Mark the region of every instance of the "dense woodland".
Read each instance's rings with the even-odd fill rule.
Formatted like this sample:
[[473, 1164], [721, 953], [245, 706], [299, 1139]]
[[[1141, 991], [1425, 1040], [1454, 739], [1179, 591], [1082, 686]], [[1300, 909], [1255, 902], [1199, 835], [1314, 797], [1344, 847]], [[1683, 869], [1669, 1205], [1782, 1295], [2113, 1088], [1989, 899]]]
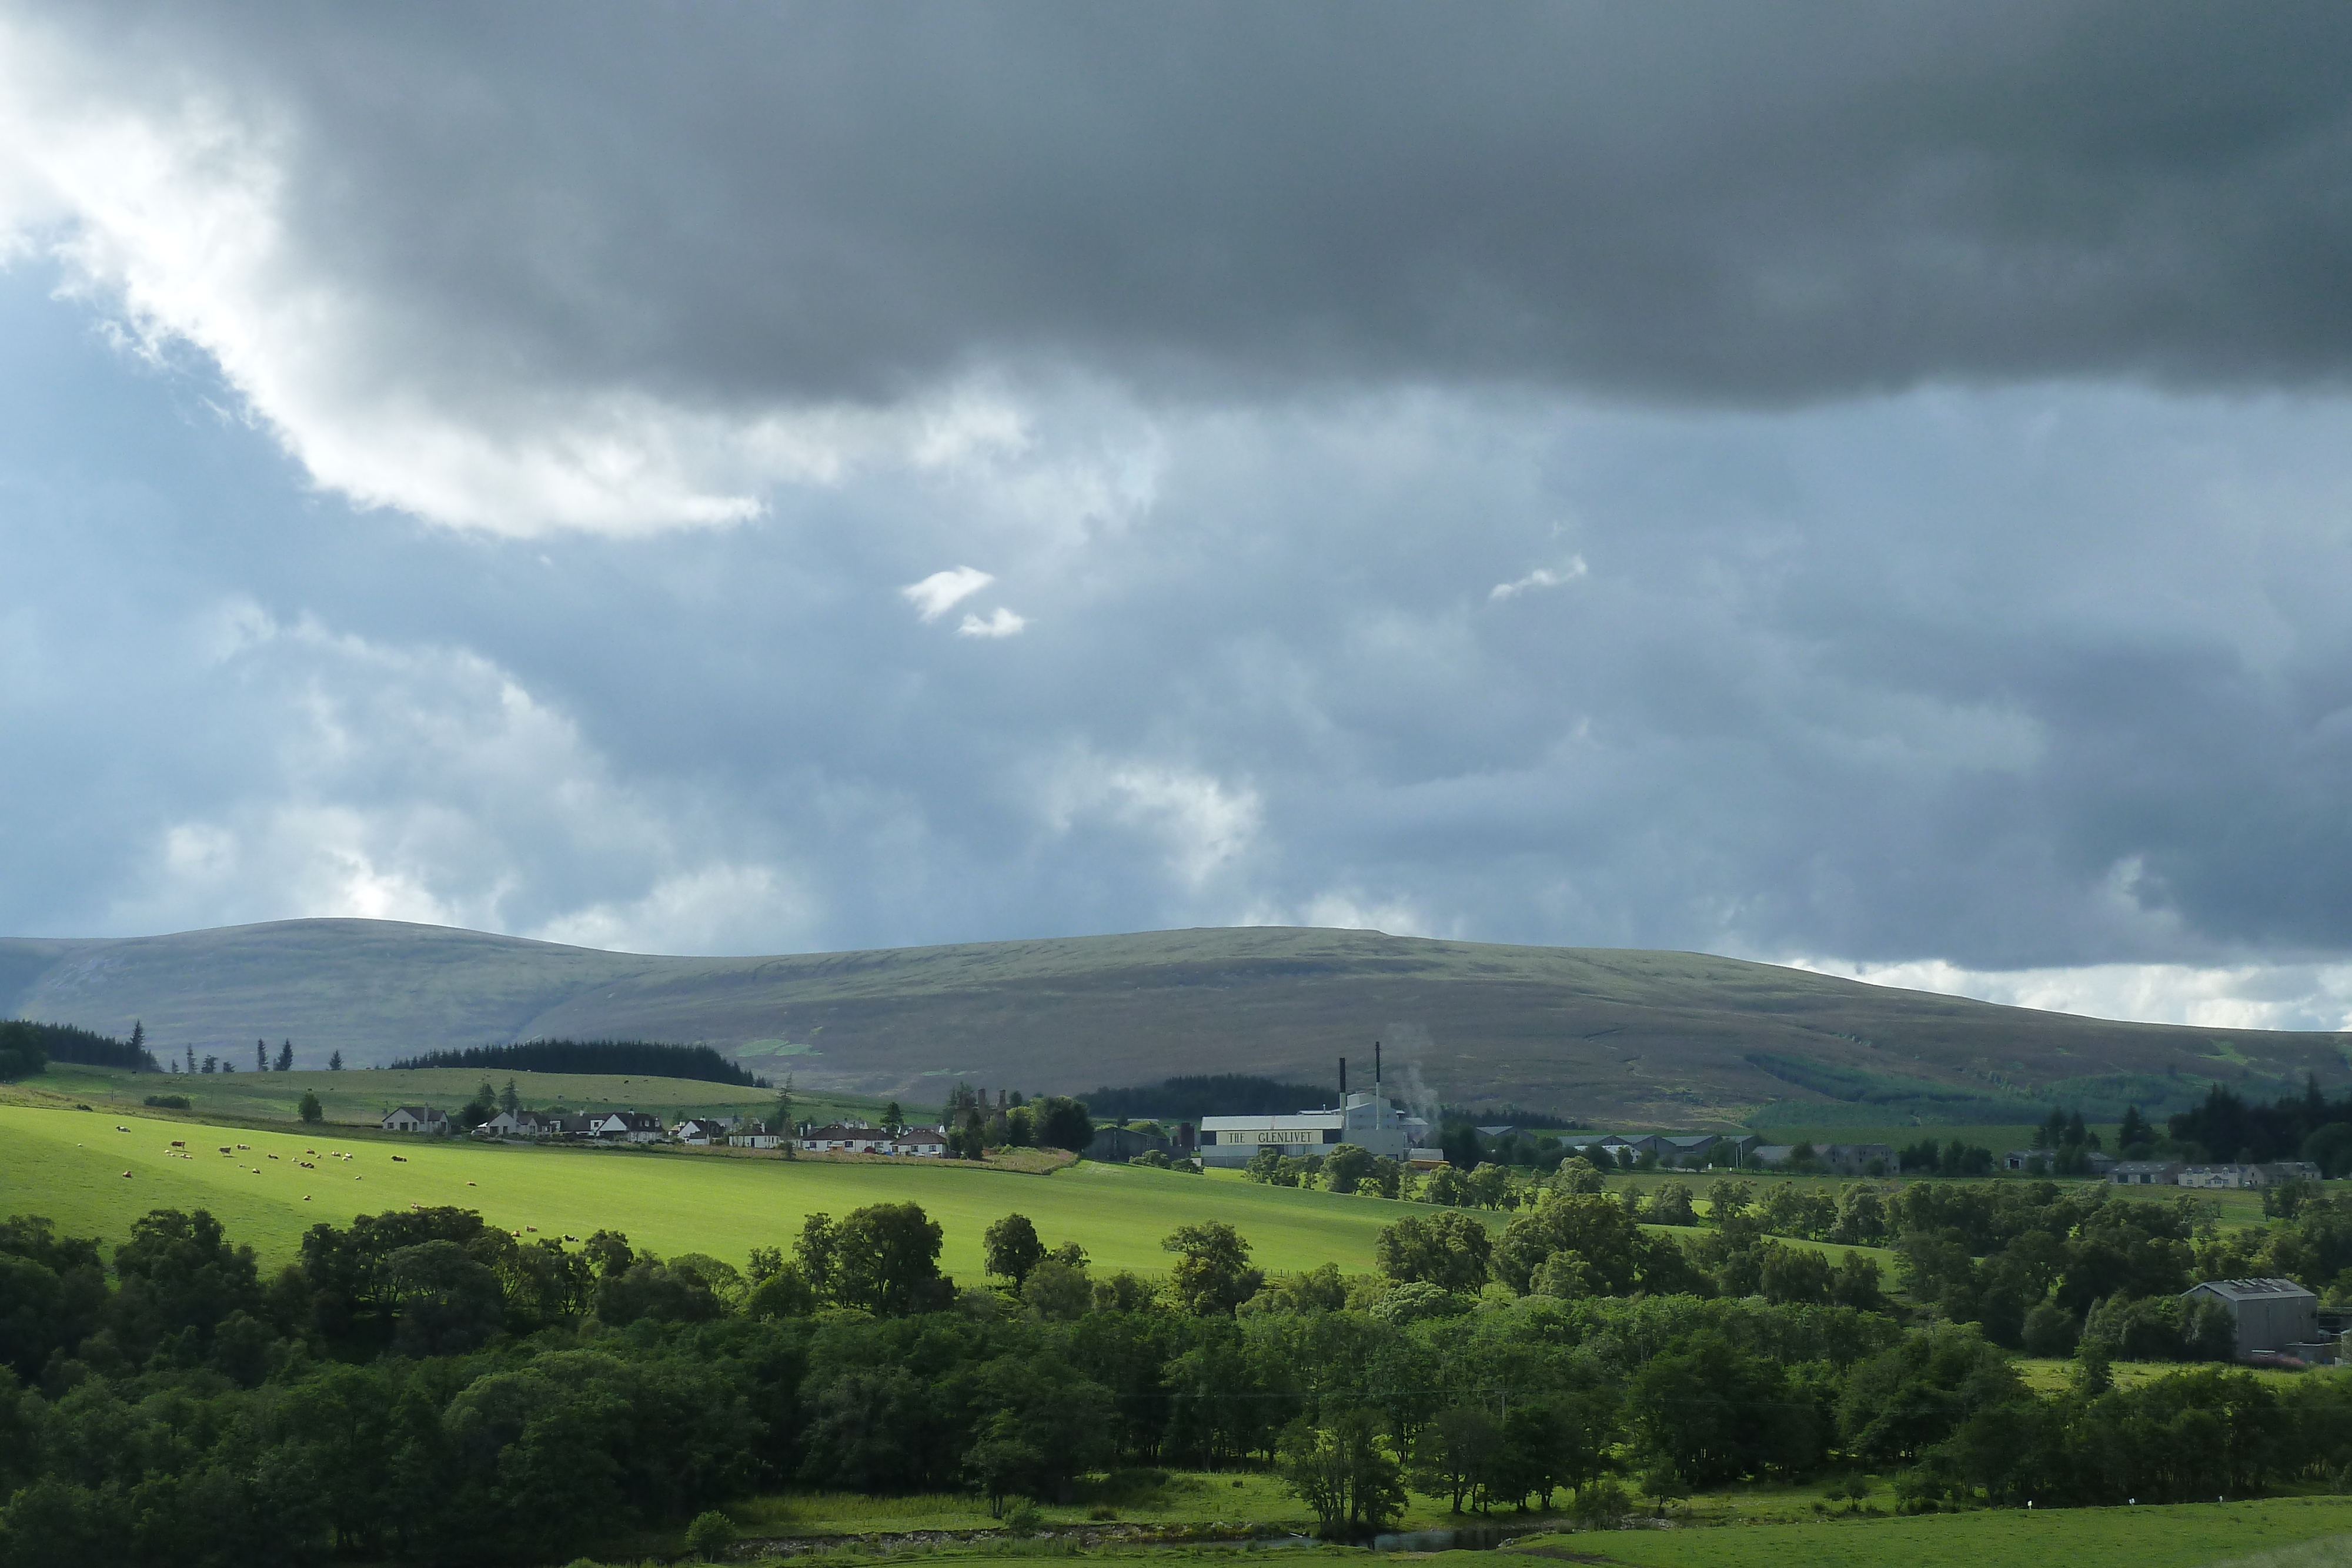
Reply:
[[710, 1046], [667, 1044], [649, 1041], [543, 1040], [512, 1044], [433, 1051], [388, 1064], [394, 1070], [456, 1068], [500, 1072], [533, 1071], [583, 1074], [657, 1076], [761, 1088], [771, 1087], [768, 1080], [737, 1065]]
[[[740, 1270], [704, 1255], [655, 1258], [618, 1236], [517, 1238], [456, 1208], [391, 1213], [311, 1229], [295, 1263], [269, 1274], [206, 1213], [152, 1212], [112, 1252], [21, 1217], [0, 1230], [0, 1568], [73, 1561], [264, 1566], [350, 1557], [492, 1563], [558, 1559], [747, 1495], [800, 1486], [884, 1493], [965, 1488], [1006, 1506], [1149, 1490], [1172, 1469], [1276, 1468], [1339, 1535], [1393, 1518], [1408, 1487], [1464, 1511], [1566, 1506], [1591, 1520], [1747, 1478], [1823, 1483], [1893, 1472], [1905, 1506], [2086, 1503], [2243, 1494], [2297, 1479], [2352, 1476], [2352, 1382], [2320, 1375], [2283, 1388], [2221, 1365], [2196, 1366], [2127, 1391], [2109, 1385], [2112, 1357], [2215, 1357], [2227, 1341], [2171, 1299], [2193, 1274], [2275, 1270], [2328, 1287], [2352, 1260], [2352, 1202], [2291, 1194], [2273, 1226], [2239, 1237], [2214, 1231], [2191, 1199], [2157, 1204], [2042, 1183], [1714, 1186], [1705, 1223], [1684, 1183], [1610, 1193], [1574, 1160], [1497, 1233], [1462, 1210], [1410, 1209], [1380, 1238], [1378, 1275], [1264, 1277], [1244, 1237], [1214, 1221], [1174, 1232], [1164, 1280], [1092, 1270], [1078, 1239], [1041, 1237], [1017, 1214], [989, 1228], [986, 1282], [956, 1283], [939, 1271], [940, 1228], [910, 1203], [818, 1217]], [[1895, 1245], [1913, 1306], [1895, 1308], [1867, 1256], [1833, 1262], [1805, 1239]], [[2077, 1354], [2063, 1392], [2030, 1391], [2002, 1346]]]
[[22, 1020], [0, 1020], [0, 1082], [37, 1075], [51, 1061], [125, 1068], [137, 1071], [162, 1071], [162, 1067], [145, 1045], [143, 1025], [135, 1027], [131, 1040], [124, 1041], [75, 1026]]
[[2335, 1101], [2326, 1100], [2313, 1077], [2300, 1094], [2281, 1097], [2272, 1104], [2251, 1103], [2221, 1085], [2213, 1085], [2200, 1104], [2168, 1118], [2166, 1137], [2157, 1138], [2152, 1129], [2126, 1127], [2121, 1142], [2139, 1158], [2151, 1153], [2176, 1154], [2197, 1160], [2242, 1161], [2306, 1160], [2319, 1166], [2329, 1178], [2352, 1174], [2352, 1092]]

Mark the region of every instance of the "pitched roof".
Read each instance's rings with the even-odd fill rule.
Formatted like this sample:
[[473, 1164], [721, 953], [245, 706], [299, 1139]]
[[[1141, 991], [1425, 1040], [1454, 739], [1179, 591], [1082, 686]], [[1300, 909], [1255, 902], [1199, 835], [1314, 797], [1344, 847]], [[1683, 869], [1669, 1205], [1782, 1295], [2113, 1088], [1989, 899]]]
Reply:
[[2250, 1278], [2201, 1281], [2191, 1289], [2210, 1291], [2231, 1301], [2302, 1297], [2316, 1300], [2315, 1293], [2293, 1280], [2275, 1277]]

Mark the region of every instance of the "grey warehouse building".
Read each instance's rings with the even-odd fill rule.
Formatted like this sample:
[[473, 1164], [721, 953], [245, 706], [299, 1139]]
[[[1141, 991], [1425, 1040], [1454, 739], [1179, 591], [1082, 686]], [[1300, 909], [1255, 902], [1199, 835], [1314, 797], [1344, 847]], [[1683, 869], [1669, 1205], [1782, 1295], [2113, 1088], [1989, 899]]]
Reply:
[[2235, 1348], [2237, 1354], [2282, 1354], [2315, 1358], [2309, 1353], [2319, 1349], [2316, 1295], [2289, 1278], [2253, 1278], [2203, 1281], [2182, 1294], [2184, 1301], [2203, 1298], [2217, 1300], [2230, 1312], [2235, 1326]]

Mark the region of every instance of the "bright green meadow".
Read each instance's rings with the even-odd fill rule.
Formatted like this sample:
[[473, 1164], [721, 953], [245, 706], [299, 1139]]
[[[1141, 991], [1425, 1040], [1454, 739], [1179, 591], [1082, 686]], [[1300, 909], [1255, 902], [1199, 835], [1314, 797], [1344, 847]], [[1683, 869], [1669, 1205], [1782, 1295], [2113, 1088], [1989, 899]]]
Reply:
[[[1839, 1518], [1806, 1523], [1575, 1533], [1538, 1538], [1556, 1553], [1577, 1552], [1582, 1561], [1650, 1568], [1989, 1568], [2010, 1564], [2064, 1564], [2064, 1568], [2252, 1568], [2273, 1562], [2283, 1568], [2352, 1563], [2352, 1499], [2326, 1497], [2131, 1508], [1992, 1511], [1910, 1517]], [[1446, 1568], [1482, 1562], [1502, 1568], [1514, 1553], [1444, 1553]], [[1545, 1558], [1519, 1559], [1528, 1568]]]
[[[328, 1122], [374, 1126], [393, 1105], [424, 1103], [450, 1113], [462, 1105], [486, 1079], [500, 1089], [511, 1079], [524, 1108], [594, 1112], [636, 1109], [661, 1113], [667, 1120], [693, 1114], [763, 1114], [777, 1103], [775, 1091], [667, 1077], [484, 1071], [460, 1069], [317, 1071], [160, 1075], [68, 1063], [52, 1063], [43, 1073], [23, 1082], [21, 1089], [91, 1102], [137, 1105], [148, 1095], [167, 1094], [187, 1097], [194, 1115], [231, 1121], [294, 1122], [304, 1092], [317, 1093]], [[794, 1092], [797, 1113], [818, 1120], [843, 1113], [873, 1116], [883, 1102], [837, 1094], [812, 1095]], [[908, 1106], [910, 1114], [936, 1111], [937, 1106]]]
[[[1178, 1225], [1211, 1218], [1229, 1221], [1254, 1245], [1257, 1263], [1278, 1273], [1333, 1261], [1348, 1271], [1370, 1271], [1376, 1235], [1408, 1206], [1374, 1198], [1258, 1186], [1229, 1174], [1198, 1176], [1083, 1162], [1050, 1175], [1022, 1175], [961, 1163], [793, 1161], [691, 1151], [525, 1147], [436, 1139], [349, 1138], [331, 1129], [282, 1132], [225, 1126], [114, 1110], [87, 1112], [0, 1104], [0, 1212], [46, 1214], [68, 1232], [121, 1239], [135, 1218], [155, 1207], [207, 1208], [270, 1263], [290, 1260], [307, 1227], [416, 1204], [476, 1207], [495, 1226], [559, 1237], [614, 1228], [659, 1253], [705, 1252], [741, 1266], [752, 1247], [788, 1244], [809, 1212], [843, 1213], [869, 1203], [916, 1201], [944, 1228], [943, 1266], [977, 1282], [983, 1228], [1010, 1211], [1029, 1215], [1048, 1244], [1079, 1240], [1098, 1270], [1162, 1270], [1169, 1260], [1160, 1243]], [[173, 1139], [186, 1140], [194, 1158], [173, 1157]]]

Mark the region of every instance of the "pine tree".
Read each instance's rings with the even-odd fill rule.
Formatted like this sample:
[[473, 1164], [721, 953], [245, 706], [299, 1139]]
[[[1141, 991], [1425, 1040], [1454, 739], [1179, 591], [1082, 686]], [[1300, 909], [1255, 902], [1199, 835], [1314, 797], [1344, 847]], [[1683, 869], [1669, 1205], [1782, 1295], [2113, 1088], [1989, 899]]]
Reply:
[[329, 1067], [330, 1071], [341, 1071], [344, 1069], [339, 1048], [331, 1053]]
[[499, 1105], [501, 1110], [510, 1113], [518, 1110], [520, 1103], [516, 1082], [510, 1076], [499, 1096]]
[[293, 1046], [290, 1039], [282, 1041], [275, 1064], [276, 1071], [282, 1072], [291, 1071], [293, 1064]]
[[143, 1050], [144, 1044], [143, 1020], [135, 1020], [130, 1044], [134, 1052]]
[[265, 1040], [257, 1040], [256, 1047], [257, 1058], [257, 1071], [267, 1072], [270, 1070], [268, 1049]]
[[193, 1075], [197, 1071], [195, 1054], [192, 1044], [186, 1048], [186, 1071]]

